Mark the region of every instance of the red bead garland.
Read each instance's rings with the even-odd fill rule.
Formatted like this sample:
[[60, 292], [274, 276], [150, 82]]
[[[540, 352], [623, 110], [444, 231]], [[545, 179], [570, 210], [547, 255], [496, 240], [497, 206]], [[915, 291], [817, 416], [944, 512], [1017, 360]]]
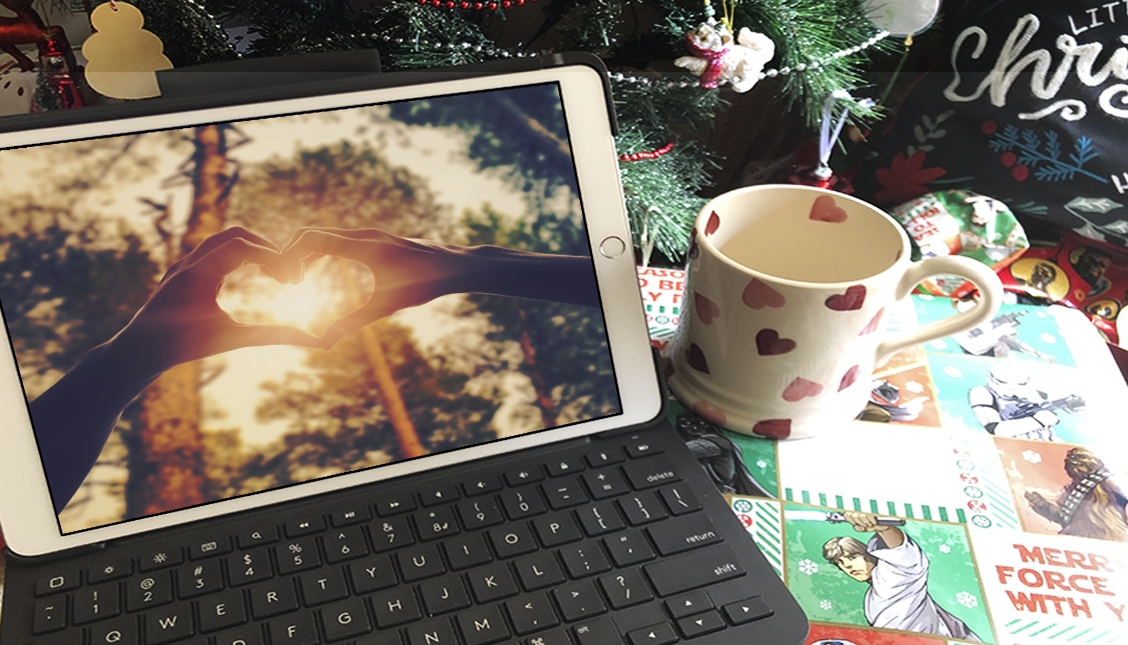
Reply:
[[643, 159], [653, 159], [666, 154], [671, 151], [674, 146], [674, 143], [670, 143], [660, 148], [651, 152], [630, 153], [626, 153], [619, 156], [620, 161], [637, 161]]
[[419, 4], [449, 9], [476, 10], [488, 10], [493, 11], [500, 8], [507, 9], [516, 6], [522, 6], [527, 2], [535, 2], [538, 0], [503, 0], [500, 2], [493, 1], [483, 2], [470, 2], [466, 0], [454, 1], [456, 0], [418, 0]]

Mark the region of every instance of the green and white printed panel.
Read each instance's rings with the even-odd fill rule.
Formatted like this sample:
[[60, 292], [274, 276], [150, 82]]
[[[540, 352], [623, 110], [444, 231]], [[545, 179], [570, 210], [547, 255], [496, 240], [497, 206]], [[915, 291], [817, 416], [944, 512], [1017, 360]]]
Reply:
[[784, 577], [784, 563], [783, 540], [781, 508], [778, 502], [754, 498], [735, 496], [730, 498], [730, 505], [737, 516], [780, 577]]
[[1128, 545], [1068, 536], [1024, 534], [998, 531], [971, 529], [972, 541], [982, 580], [1001, 645], [1039, 645], [1057, 643], [1076, 645], [1128, 644]]

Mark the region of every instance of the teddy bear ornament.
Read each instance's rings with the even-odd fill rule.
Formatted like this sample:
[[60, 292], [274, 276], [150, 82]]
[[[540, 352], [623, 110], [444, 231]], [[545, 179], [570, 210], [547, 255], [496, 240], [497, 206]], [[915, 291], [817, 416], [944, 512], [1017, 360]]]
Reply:
[[716, 88], [723, 82], [729, 82], [735, 91], [742, 93], [751, 89], [759, 80], [764, 67], [775, 56], [775, 46], [771, 39], [762, 34], [753, 32], [747, 28], [742, 28], [734, 42], [733, 35], [726, 25], [710, 18], [694, 30], [687, 33], [687, 47], [692, 55], [680, 57], [674, 61], [677, 66], [687, 69], [700, 77], [700, 86], [707, 88]]

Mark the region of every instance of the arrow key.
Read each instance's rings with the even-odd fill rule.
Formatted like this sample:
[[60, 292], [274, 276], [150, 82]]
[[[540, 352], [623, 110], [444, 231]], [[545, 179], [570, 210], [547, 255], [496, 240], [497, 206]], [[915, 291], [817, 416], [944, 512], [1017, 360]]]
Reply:
[[714, 607], [713, 603], [707, 594], [702, 590], [698, 590], [667, 600], [665, 604], [668, 612], [675, 619], [681, 618], [705, 611]]
[[678, 628], [687, 639], [693, 638], [724, 629], [726, 625], [720, 614], [715, 610], [710, 610], [706, 612], [697, 614], [677, 620]]
[[671, 625], [665, 622], [640, 629], [635, 630], [626, 634], [631, 645], [669, 645], [678, 641], [678, 637]]
[[775, 612], [763, 597], [756, 596], [748, 599], [726, 605], [721, 609], [731, 625], [738, 625], [769, 617]]

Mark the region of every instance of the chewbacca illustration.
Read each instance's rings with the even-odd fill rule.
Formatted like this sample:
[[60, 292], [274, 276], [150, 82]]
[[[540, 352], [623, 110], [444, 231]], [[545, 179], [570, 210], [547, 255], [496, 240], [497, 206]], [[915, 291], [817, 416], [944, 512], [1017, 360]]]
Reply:
[[1060, 534], [1124, 542], [1128, 542], [1128, 516], [1126, 512], [1128, 497], [1111, 479], [1111, 473], [1105, 466], [1102, 460], [1091, 451], [1082, 447], [1074, 447], [1068, 452], [1064, 462], [1064, 469], [1072, 481], [1063, 490], [1056, 502], [1051, 502], [1038, 493], [1031, 491], [1026, 492], [1025, 497], [1035, 512], [1062, 527]]

